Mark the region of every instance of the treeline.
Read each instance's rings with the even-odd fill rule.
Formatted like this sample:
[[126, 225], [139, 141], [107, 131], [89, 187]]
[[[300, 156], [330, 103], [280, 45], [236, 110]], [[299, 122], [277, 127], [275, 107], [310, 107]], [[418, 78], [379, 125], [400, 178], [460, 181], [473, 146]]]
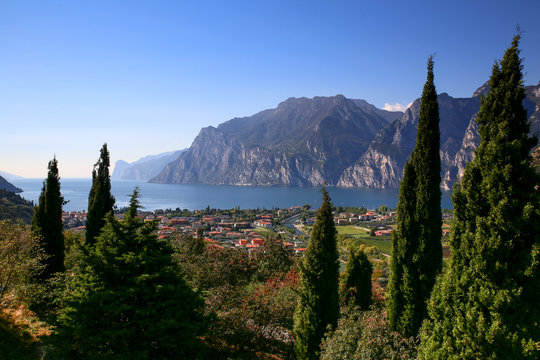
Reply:
[[16, 221], [22, 221], [23, 223], [30, 224], [33, 214], [33, 206], [32, 202], [26, 200], [20, 197], [19, 195], [12, 192], [4, 189], [0, 189], [0, 219], [8, 219]]
[[[374, 264], [382, 259], [368, 259], [366, 247], [347, 249], [347, 260], [341, 275], [332, 202], [323, 185], [322, 199], [304, 256], [294, 256], [278, 237], [269, 236], [257, 251], [247, 252], [206, 242], [201, 235], [158, 239], [155, 223], [139, 219], [139, 191], [135, 189], [122, 222], [113, 216], [114, 197], [110, 194], [109, 154], [105, 143], [92, 173], [86, 236], [61, 231], [62, 198], [56, 158], [52, 160], [33, 219], [31, 228], [0, 221], [0, 292], [3, 308], [23, 303], [35, 312], [47, 330], [33, 348], [22, 340], [20, 345], [25, 358], [70, 359], [240, 359], [258, 358], [305, 359], [536, 359], [540, 357], [540, 259], [540, 179], [531, 164], [530, 151], [538, 141], [528, 137], [527, 115], [522, 103], [524, 95], [518, 33], [501, 61], [494, 64], [487, 94], [483, 99], [477, 121], [482, 142], [453, 192], [454, 216], [450, 238], [451, 259], [444, 264], [441, 245], [440, 141], [439, 118], [432, 57], [428, 59], [427, 78], [422, 95], [416, 146], [405, 168], [397, 205], [397, 230], [393, 233], [390, 279], [385, 290], [372, 281]], [[0, 340], [0, 351], [10, 347]]]

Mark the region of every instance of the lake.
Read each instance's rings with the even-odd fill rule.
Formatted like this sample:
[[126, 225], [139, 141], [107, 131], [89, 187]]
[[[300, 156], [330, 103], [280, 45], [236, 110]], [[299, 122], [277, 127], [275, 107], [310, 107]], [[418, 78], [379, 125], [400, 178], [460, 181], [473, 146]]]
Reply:
[[[321, 201], [320, 188], [310, 187], [275, 187], [206, 185], [202, 184], [192, 185], [162, 184], [146, 183], [142, 181], [112, 180], [112, 192], [116, 199], [117, 207], [123, 207], [128, 205], [130, 196], [136, 186], [140, 187], [141, 202], [145, 210], [153, 211], [157, 209], [203, 209], [208, 206], [218, 209], [230, 209], [236, 207], [243, 209], [256, 208], [284, 208], [309, 204], [314, 208], [319, 208]], [[328, 191], [335, 206], [364, 206], [371, 209], [384, 205], [395, 208], [397, 201], [398, 189], [349, 189], [329, 187]], [[64, 197], [68, 202], [64, 207], [64, 211], [78, 211], [87, 210], [88, 196], [91, 185], [91, 179], [69, 179], [61, 179], [61, 191]], [[18, 179], [10, 182], [23, 189], [22, 197], [37, 203], [44, 179]], [[442, 208], [453, 208], [448, 192], [443, 192]]]

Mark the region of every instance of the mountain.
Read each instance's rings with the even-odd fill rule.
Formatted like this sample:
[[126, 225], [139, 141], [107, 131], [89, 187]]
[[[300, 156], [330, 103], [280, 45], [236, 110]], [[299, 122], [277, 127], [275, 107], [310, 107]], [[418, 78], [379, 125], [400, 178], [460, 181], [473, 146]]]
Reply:
[[[399, 188], [404, 165], [415, 145], [420, 102], [418, 98], [403, 114], [386, 112], [376, 108], [362, 100], [352, 100], [338, 95], [333, 97], [291, 98], [283, 102], [275, 109], [266, 110], [249, 117], [232, 119], [218, 126], [202, 129], [190, 148], [162, 170], [151, 182], [164, 183], [197, 183], [235, 185], [265, 185], [318, 186], [326, 182], [329, 186], [375, 188]], [[480, 99], [489, 89], [486, 82], [469, 98], [454, 98], [443, 92], [438, 97], [440, 115], [441, 145], [441, 188], [450, 189], [455, 181], [462, 176], [465, 165], [472, 160], [479, 141], [476, 117], [480, 107]], [[525, 87], [527, 97], [523, 103], [529, 114], [531, 134], [540, 135], [540, 84]]]
[[128, 163], [123, 160], [118, 160], [115, 165], [111, 178], [113, 179], [130, 180], [140, 180], [147, 181], [155, 176], [170, 162], [175, 160], [184, 150], [178, 150], [159, 154], [146, 156], [132, 163]]
[[[395, 188], [399, 187], [405, 162], [409, 157], [415, 145], [420, 103], [418, 98], [407, 110], [404, 115], [379, 132], [372, 141], [367, 151], [351, 166], [345, 170], [337, 185], [341, 187], [389, 188]], [[454, 98], [443, 92], [438, 98], [440, 116], [441, 150], [441, 168], [446, 169], [452, 165], [456, 154], [460, 150], [465, 130], [473, 117], [478, 111], [480, 104], [480, 97], [466, 98]]]
[[[404, 165], [415, 145], [416, 133], [420, 102], [418, 98], [403, 116], [378, 133], [369, 148], [355, 164], [345, 170], [337, 185], [343, 187], [392, 188], [398, 187], [401, 179]], [[476, 117], [480, 107], [480, 98], [489, 91], [487, 83], [476, 90], [471, 98], [453, 98], [444, 92], [438, 96], [440, 116], [441, 144], [441, 187], [447, 190], [451, 189], [456, 180], [461, 178], [466, 164], [473, 159], [475, 150], [479, 143], [478, 126], [476, 122]], [[535, 86], [529, 86], [525, 88], [527, 96], [524, 101], [524, 105], [528, 112], [531, 125], [531, 134], [540, 135], [540, 83]]]
[[4, 178], [1, 175], [0, 178], [0, 189], [3, 189], [14, 193], [18, 193], [23, 191], [23, 190], [15, 186], [9, 182]]
[[33, 203], [22, 198], [17, 194], [10, 191], [4, 189], [0, 189], [0, 220], [5, 220], [22, 221], [23, 223], [30, 224], [33, 216]]
[[279, 104], [277, 108], [263, 111], [249, 117], [235, 118], [216, 127], [209, 127], [202, 129], [190, 148], [175, 161], [167, 165], [162, 172], [150, 181], [160, 183], [199, 183], [233, 185], [274, 185], [319, 186], [326, 181], [330, 185], [335, 185], [342, 172], [364, 152], [377, 132], [388, 124], [387, 120], [374, 112], [369, 112], [357, 106], [355, 102], [340, 95], [332, 97], [298, 98], [290, 98]]
[[13, 174], [2, 171], [0, 171], [0, 176], [4, 177], [6, 180], [11, 181], [21, 179], [24, 177]]
[[374, 113], [380, 116], [385, 119], [389, 123], [390, 123], [398, 118], [404, 114], [403, 112], [399, 111], [389, 111], [380, 109], [362, 99], [351, 99], [356, 105], [364, 110], [369, 113]]

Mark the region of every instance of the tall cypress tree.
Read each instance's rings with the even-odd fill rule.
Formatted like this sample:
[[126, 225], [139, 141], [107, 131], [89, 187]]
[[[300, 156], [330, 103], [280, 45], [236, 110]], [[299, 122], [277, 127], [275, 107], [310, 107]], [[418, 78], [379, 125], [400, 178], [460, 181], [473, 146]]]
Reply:
[[440, 146], [439, 113], [433, 71], [433, 60], [431, 56], [427, 63], [428, 72], [421, 99], [416, 145], [410, 161], [406, 166], [399, 196], [398, 214], [398, 229], [393, 238], [394, 249], [391, 267], [392, 271], [389, 285], [388, 312], [391, 327], [405, 336], [413, 336], [417, 334], [423, 320], [427, 315], [426, 302], [429, 298], [437, 275], [442, 267], [442, 247], [441, 243], [442, 229], [440, 178], [441, 165], [439, 152]]
[[32, 228], [34, 232], [40, 236], [40, 243], [46, 254], [45, 266], [43, 271], [40, 276], [43, 281], [50, 278], [53, 273], [64, 271], [64, 242], [62, 216], [62, 207], [65, 202], [60, 190], [60, 179], [58, 171], [58, 163], [55, 156], [48, 164], [48, 173], [47, 178], [44, 182], [38, 205], [34, 209], [34, 213], [32, 221]]
[[89, 195], [86, 229], [86, 244], [93, 244], [99, 233], [105, 224], [105, 216], [113, 210], [115, 200], [111, 193], [111, 185], [109, 172], [110, 160], [106, 142], [101, 149], [100, 153], [100, 157], [94, 167], [92, 174], [92, 186]]
[[372, 266], [365, 252], [361, 249], [349, 249], [349, 258], [346, 264], [340, 289], [340, 296], [343, 302], [348, 305], [357, 306], [362, 310], [368, 310], [372, 303], [372, 284], [371, 280], [372, 272]]
[[455, 216], [450, 243], [452, 256], [449, 268], [433, 292], [429, 308], [429, 318], [422, 331], [419, 355], [421, 359], [476, 359], [480, 358], [501, 359], [540, 359], [540, 261], [539, 257], [540, 239], [540, 179], [531, 166], [530, 151], [537, 142], [537, 138], [530, 138], [526, 111], [522, 104], [525, 95], [522, 80], [522, 64], [518, 47], [520, 38], [519, 34], [514, 37], [501, 62], [494, 65], [489, 84], [490, 91], [482, 100], [477, 120], [481, 140], [473, 161], [467, 165], [463, 178], [454, 188], [453, 199]]
[[419, 285], [418, 267], [416, 263], [415, 253], [418, 248], [418, 223], [415, 217], [416, 199], [416, 175], [415, 168], [412, 162], [408, 161], [405, 166], [399, 192], [397, 208], [397, 228], [392, 235], [392, 256], [390, 266], [390, 277], [387, 289], [387, 311], [390, 327], [402, 334], [409, 336], [414, 332], [414, 328], [419, 326], [420, 312], [414, 297], [419, 293], [418, 289]]
[[297, 358], [301, 360], [308, 359], [318, 359], [321, 341], [328, 325], [335, 327], [337, 323], [339, 312], [338, 283], [339, 268], [335, 225], [333, 218], [331, 201], [328, 193], [323, 185], [322, 191], [323, 199], [321, 206], [318, 211], [305, 256], [300, 268], [299, 297], [294, 317], [294, 332], [296, 337], [295, 350]]

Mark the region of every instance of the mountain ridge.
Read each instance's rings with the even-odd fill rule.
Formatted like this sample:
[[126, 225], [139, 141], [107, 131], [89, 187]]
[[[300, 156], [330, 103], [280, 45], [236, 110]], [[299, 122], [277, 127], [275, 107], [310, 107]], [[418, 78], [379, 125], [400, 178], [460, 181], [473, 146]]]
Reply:
[[[405, 162], [415, 145], [420, 99], [416, 99], [402, 115], [390, 112], [378, 113], [373, 110], [374, 106], [362, 100], [348, 99], [341, 94], [332, 97], [290, 98], [280, 103], [276, 108], [264, 110], [249, 117], [235, 118], [214, 127], [203, 128], [190, 147], [149, 181], [159, 183], [241, 185], [319, 186], [325, 183], [329, 186], [373, 188], [399, 188]], [[490, 89], [485, 82], [470, 98], [455, 98], [443, 92], [438, 97], [441, 122], [441, 188], [450, 189], [463, 172], [464, 167], [472, 158], [479, 141], [478, 131], [475, 119], [480, 106], [481, 97]], [[540, 84], [525, 87], [527, 96], [524, 102], [531, 124], [531, 134], [540, 135]]]
[[221, 124], [216, 128], [210, 127], [202, 129], [190, 148], [175, 161], [167, 165], [161, 173], [149, 181], [161, 183], [203, 183], [235, 185], [276, 185], [319, 186], [325, 182], [336, 183], [340, 173], [358, 154], [364, 151], [377, 131], [387, 125], [387, 121], [378, 115], [367, 113], [341, 94], [333, 97], [290, 98], [280, 103], [276, 108], [262, 111], [250, 117], [233, 119]]

